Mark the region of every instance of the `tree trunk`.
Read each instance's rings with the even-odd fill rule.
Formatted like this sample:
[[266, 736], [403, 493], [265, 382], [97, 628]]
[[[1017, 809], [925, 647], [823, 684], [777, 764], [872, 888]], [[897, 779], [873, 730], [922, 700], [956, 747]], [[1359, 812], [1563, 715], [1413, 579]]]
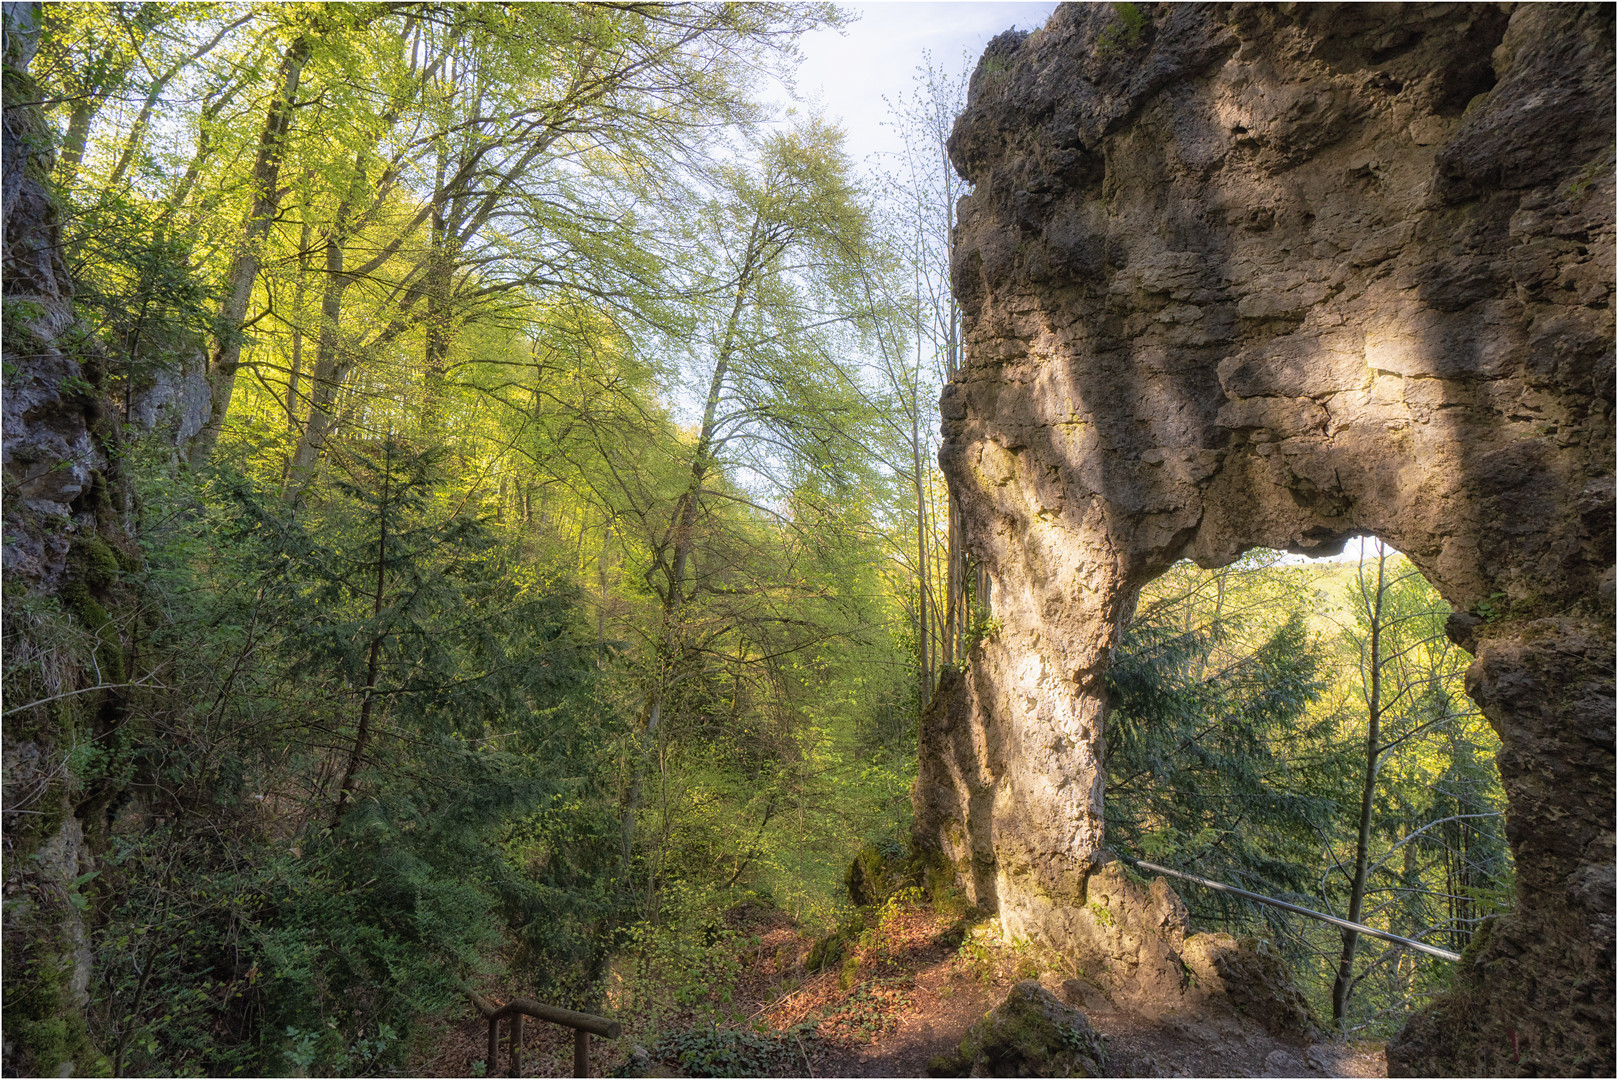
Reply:
[[929, 627], [929, 603], [930, 582], [928, 552], [929, 545], [927, 509], [925, 500], [920, 443], [919, 412], [919, 359], [917, 373], [917, 384], [912, 386], [911, 401], [911, 438], [913, 462], [913, 474], [916, 503], [918, 602], [917, 612], [918, 682], [918, 715], [925, 710], [930, 699], [933, 684]]
[[70, 183], [75, 178], [86, 148], [90, 126], [99, 108], [99, 98], [85, 98], [76, 103], [71, 110], [63, 143], [58, 160], [58, 168], [64, 183]]
[[383, 491], [378, 510], [378, 552], [373, 602], [373, 629], [368, 655], [366, 682], [362, 691], [362, 701], [355, 739], [339, 789], [334, 814], [334, 824], [345, 813], [368, 745], [379, 666], [380, 650], [383, 638], [380, 618], [385, 592], [387, 560], [387, 528], [391, 475], [391, 445], [384, 459]]
[[598, 667], [605, 667], [605, 626], [607, 613], [608, 591], [607, 559], [612, 536], [612, 528], [609, 523], [605, 528], [598, 560], [598, 584], [599, 590], [597, 659]]
[[[101, 68], [105, 70], [94, 86], [83, 87], [83, 95], [75, 101], [70, 111], [67, 128], [57, 161], [57, 172], [63, 184], [71, 184], [75, 178], [87, 147], [89, 132], [97, 115], [109, 96], [121, 89], [133, 63], [134, 55], [110, 46], [89, 67], [91, 71]], [[144, 29], [146, 19], [137, 16], [136, 25]]]
[[425, 295], [423, 392], [421, 415], [423, 432], [429, 439], [435, 435], [439, 426], [449, 343], [451, 254], [448, 248], [447, 193], [445, 189], [447, 166], [447, 148], [442, 138], [437, 142], [437, 163], [430, 224], [429, 249], [423, 274]]
[[728, 376], [742, 314], [758, 259], [762, 223], [755, 220], [710, 384], [698, 441], [692, 455], [689, 486], [676, 502], [668, 542], [673, 547], [666, 574], [658, 647], [657, 668], [647, 708], [647, 722], [642, 738], [642, 753], [635, 766], [622, 824], [622, 860], [626, 871], [632, 854], [637, 815], [642, 794], [645, 760], [649, 756], [661, 721], [672, 668], [678, 653], [676, 620], [684, 597], [686, 571], [693, 544], [694, 528], [702, 486], [711, 463], [718, 416], [718, 405]]
[[252, 173], [252, 196], [241, 239], [226, 277], [225, 293], [215, 327], [216, 344], [209, 363], [210, 416], [191, 445], [189, 456], [192, 466], [202, 465], [211, 457], [227, 414], [240, 361], [243, 328], [266, 241], [280, 205], [279, 173], [291, 125], [295, 98], [304, 65], [310, 56], [311, 44], [308, 36], [300, 36], [288, 46], [278, 73], [278, 92], [268, 107]]
[[285, 401], [286, 419], [289, 432], [295, 436], [300, 430], [299, 417], [301, 413], [299, 386], [301, 375], [304, 341], [303, 315], [309, 274], [311, 230], [306, 208], [305, 217], [300, 233], [298, 278], [295, 290], [292, 315], [290, 370]]
[[106, 189], [115, 188], [127, 173], [135, 158], [144, 139], [154, 109], [169, 81], [179, 69], [175, 68], [153, 83], [149, 89], [140, 111], [130, 128], [116, 162], [105, 184]]
[[[313, 477], [321, 449], [335, 424], [335, 409], [344, 368], [341, 335], [342, 302], [350, 280], [344, 274], [344, 235], [337, 231], [343, 224], [340, 220], [326, 236], [325, 286], [323, 291], [315, 363], [311, 378], [308, 415], [294, 450], [289, 474], [288, 495], [296, 497]], [[342, 216], [346, 206], [338, 210]]]
[[[1365, 766], [1362, 785], [1353, 879], [1347, 920], [1361, 922], [1368, 866], [1368, 854], [1373, 805], [1380, 755], [1381, 683], [1380, 637], [1386, 555], [1378, 550], [1376, 588], [1369, 607], [1369, 661], [1366, 669], [1368, 722], [1365, 745]], [[1359, 935], [1357, 931], [1343, 929], [1341, 933], [1342, 945], [1338, 969], [1332, 988], [1333, 1020], [1340, 1025], [1346, 1016], [1347, 1001], [1353, 987], [1352, 969]]]

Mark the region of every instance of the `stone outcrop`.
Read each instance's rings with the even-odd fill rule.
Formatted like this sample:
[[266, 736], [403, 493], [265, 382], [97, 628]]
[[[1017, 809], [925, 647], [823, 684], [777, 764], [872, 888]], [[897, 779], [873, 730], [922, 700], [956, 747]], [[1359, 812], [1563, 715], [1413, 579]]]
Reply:
[[1193, 977], [1187, 997], [1192, 1003], [1217, 1002], [1262, 1026], [1270, 1035], [1309, 1041], [1321, 1033], [1306, 998], [1293, 980], [1282, 955], [1261, 939], [1240, 941], [1225, 933], [1204, 933], [1189, 938], [1180, 952], [1182, 963]]
[[5, 4], [6, 48], [3, 154], [4, 386], [3, 392], [4, 570], [8, 585], [52, 591], [61, 582], [73, 537], [94, 532], [103, 518], [110, 526], [130, 509], [120, 484], [107, 482], [112, 465], [107, 452], [117, 421], [100, 390], [104, 367], [78, 323], [73, 303], [74, 287], [65, 268], [57, 212], [46, 183], [54, 156], [54, 137], [37, 104], [38, 94], [26, 70], [33, 48], [37, 4]]
[[1162, 876], [1143, 882], [1115, 859], [1093, 870], [1084, 881], [1084, 905], [1076, 906], [1051, 896], [1038, 896], [1028, 903], [1013, 934], [1019, 937], [1031, 924], [1045, 943], [1060, 943], [1057, 955], [1045, 954], [1051, 978], [1073, 1005], [1089, 1001], [1088, 983], [1100, 984], [1105, 1001], [1152, 1020], [1171, 1016], [1232, 1014], [1252, 1022], [1274, 1036], [1310, 1040], [1320, 1031], [1305, 997], [1281, 957], [1267, 942], [1219, 933], [1192, 934], [1188, 909]]
[[1255, 545], [1326, 555], [1354, 534], [1375, 534], [1408, 555], [1454, 608], [1450, 635], [1475, 656], [1466, 685], [1498, 733], [1518, 885], [1517, 905], [1466, 958], [1452, 995], [1389, 1047], [1390, 1067], [1409, 1072], [1611, 1072], [1614, 1061], [1614, 787], [1614, 97], [1613, 8], [1595, 5], [1064, 5], [1040, 32], [996, 37], [980, 62], [949, 149], [974, 191], [961, 202], [953, 274], [967, 329], [966, 364], [944, 391], [942, 464], [960, 507], [966, 546], [988, 573], [999, 627], [924, 718], [916, 838], [943, 850], [974, 901], [997, 910], [1007, 931], [1078, 951], [1096, 935], [1082, 915], [1103, 851], [1101, 754], [1106, 664], [1141, 586], [1182, 557], [1218, 567]]

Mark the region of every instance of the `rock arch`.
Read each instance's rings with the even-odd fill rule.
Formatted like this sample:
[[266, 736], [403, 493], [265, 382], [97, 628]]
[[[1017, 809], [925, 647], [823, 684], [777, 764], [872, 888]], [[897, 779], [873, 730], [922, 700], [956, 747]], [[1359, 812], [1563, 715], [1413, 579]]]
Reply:
[[1140, 587], [1182, 556], [1221, 566], [1254, 545], [1326, 554], [1351, 534], [1375, 533], [1408, 555], [1455, 609], [1450, 635], [1476, 656], [1466, 685], [1499, 735], [1519, 905], [1463, 963], [1455, 994], [1390, 1045], [1390, 1067], [1410, 1072], [1611, 1072], [1614, 1016], [1614, 105], [1613, 8], [1602, 6], [1141, 5], [1135, 25], [1112, 5], [1066, 5], [1036, 34], [1003, 34], [987, 47], [950, 145], [954, 164], [975, 188], [961, 203], [953, 274], [967, 326], [967, 363], [943, 393], [943, 467], [959, 504], [967, 546], [991, 576], [1000, 631], [978, 646], [967, 677], [950, 682], [923, 721], [916, 837], [942, 850], [975, 900], [998, 909], [1008, 930], [1076, 949], [1102, 935], [1084, 902], [1103, 874], [1100, 755], [1106, 663]]

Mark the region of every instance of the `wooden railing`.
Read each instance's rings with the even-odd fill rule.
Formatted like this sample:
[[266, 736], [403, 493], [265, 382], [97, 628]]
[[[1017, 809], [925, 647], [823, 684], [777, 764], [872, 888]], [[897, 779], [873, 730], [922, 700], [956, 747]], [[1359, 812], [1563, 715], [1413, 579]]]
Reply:
[[576, 1012], [517, 997], [504, 1005], [494, 1003], [469, 990], [468, 995], [489, 1024], [485, 1076], [497, 1076], [497, 1060], [499, 1045], [499, 1024], [502, 1019], [508, 1020], [510, 1076], [521, 1077], [524, 1018], [529, 1016], [573, 1029], [575, 1033], [574, 1056], [574, 1077], [590, 1076], [589, 1057], [589, 1039], [591, 1034], [610, 1039], [620, 1038], [622, 1031], [620, 1023], [595, 1015]]

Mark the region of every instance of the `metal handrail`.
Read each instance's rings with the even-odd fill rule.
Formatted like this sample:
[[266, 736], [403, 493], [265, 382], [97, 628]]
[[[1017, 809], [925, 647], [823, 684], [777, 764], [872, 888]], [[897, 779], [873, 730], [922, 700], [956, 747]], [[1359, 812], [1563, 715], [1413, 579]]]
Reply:
[[510, 1076], [521, 1077], [524, 1017], [528, 1016], [574, 1029], [575, 1033], [574, 1060], [574, 1076], [589, 1077], [589, 1038], [591, 1034], [610, 1039], [617, 1039], [623, 1034], [620, 1022], [591, 1014], [577, 1012], [521, 998], [515, 998], [503, 1005], [492, 1003], [474, 991], [468, 990], [468, 996], [489, 1024], [486, 1065], [486, 1076], [496, 1076], [499, 1041], [498, 1030], [501, 1019], [507, 1020], [509, 1042]]
[[1460, 954], [1364, 925], [1318, 912], [1266, 896], [1120, 854], [1121, 859], [1138, 867], [1179, 878], [1219, 891], [1238, 895], [1251, 900], [1409, 947], [1424, 953], [1453, 962], [1461, 961]]

